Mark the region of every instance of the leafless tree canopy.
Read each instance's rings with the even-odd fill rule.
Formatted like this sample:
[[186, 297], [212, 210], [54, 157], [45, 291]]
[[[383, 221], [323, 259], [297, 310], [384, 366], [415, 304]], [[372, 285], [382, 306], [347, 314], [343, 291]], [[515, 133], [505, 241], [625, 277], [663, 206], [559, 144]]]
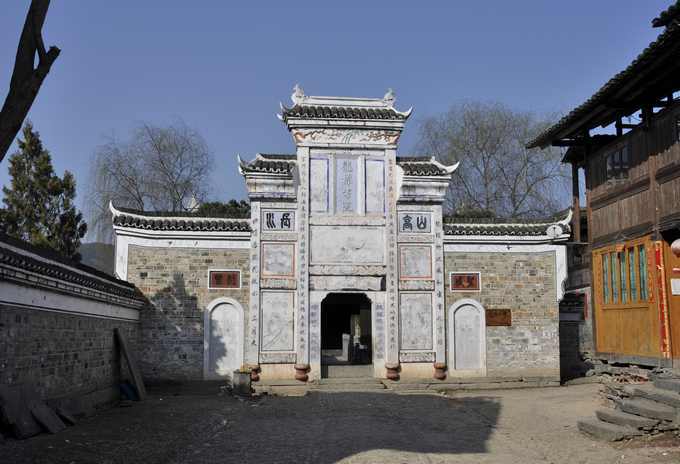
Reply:
[[[49, 6], [50, 0], [32, 0], [24, 25], [19, 42], [8, 94], [0, 112], [0, 162], [3, 159], [17, 134], [33, 103], [44, 80], [61, 50], [53, 46], [46, 51], [42, 36], [42, 29]], [[37, 67], [35, 63], [37, 54], [38, 60]]]
[[455, 105], [446, 113], [426, 119], [422, 124], [418, 146], [419, 151], [435, 155], [442, 163], [451, 164], [460, 161], [460, 165], [455, 173], [444, 209], [449, 214], [459, 211], [482, 210], [488, 211], [499, 217], [512, 218], [544, 217], [556, 212], [568, 203], [568, 173], [560, 161], [561, 156], [558, 149], [527, 150], [524, 145], [551, 122], [547, 120], [538, 120], [532, 114], [514, 111], [499, 103], [482, 103], [475, 102]]
[[95, 152], [91, 168], [89, 192], [90, 202], [89, 220], [96, 241], [111, 241], [111, 219], [108, 205], [110, 201], [119, 206], [143, 210], [179, 212], [189, 210], [198, 203], [203, 202], [208, 194], [213, 160], [212, 154], [202, 136], [182, 122], [177, 122], [164, 127], [156, 126], [145, 123], [134, 129], [129, 139], [125, 141], [111, 138]]

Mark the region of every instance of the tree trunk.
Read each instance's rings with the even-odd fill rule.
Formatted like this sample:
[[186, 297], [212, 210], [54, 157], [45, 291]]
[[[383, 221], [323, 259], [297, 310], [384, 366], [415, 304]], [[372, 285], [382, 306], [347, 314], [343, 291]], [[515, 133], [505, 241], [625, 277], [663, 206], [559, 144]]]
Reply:
[[[46, 52], [42, 37], [42, 29], [50, 2], [49, 0], [32, 0], [20, 38], [8, 94], [0, 112], [0, 162], [4, 158], [18, 132], [32, 105], [44, 80], [61, 51], [53, 46]], [[39, 58], [38, 66], [34, 68], [34, 61], [36, 52]]]

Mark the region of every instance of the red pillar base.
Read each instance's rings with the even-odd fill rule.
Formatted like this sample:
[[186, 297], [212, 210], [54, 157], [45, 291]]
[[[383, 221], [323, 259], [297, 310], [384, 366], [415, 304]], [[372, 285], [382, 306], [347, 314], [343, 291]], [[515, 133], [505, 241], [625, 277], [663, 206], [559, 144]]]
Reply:
[[309, 377], [308, 374], [310, 368], [309, 364], [296, 364], [294, 367], [296, 372], [295, 375], [295, 379], [302, 382], [307, 382]]
[[399, 364], [397, 363], [387, 363], [386, 362], [385, 367], [387, 371], [386, 375], [387, 379], [396, 381], [400, 379], [399, 370]]
[[446, 364], [444, 363], [434, 363], [434, 378], [438, 380], [444, 380], [446, 377]]

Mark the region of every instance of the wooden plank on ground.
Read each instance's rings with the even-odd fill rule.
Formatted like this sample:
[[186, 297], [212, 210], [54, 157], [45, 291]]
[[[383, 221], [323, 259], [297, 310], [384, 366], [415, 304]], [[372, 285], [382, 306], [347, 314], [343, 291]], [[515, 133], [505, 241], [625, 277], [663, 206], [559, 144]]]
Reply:
[[65, 429], [67, 427], [64, 423], [51, 408], [41, 401], [39, 402], [34, 402], [30, 408], [31, 413], [36, 420], [50, 433], [55, 434]]
[[0, 418], [2, 422], [10, 426], [16, 438], [23, 439], [31, 437], [39, 434], [43, 431], [39, 424], [33, 417], [30, 411], [30, 405], [41, 400], [34, 388], [28, 385], [20, 384], [15, 385], [0, 385]]
[[63, 407], [58, 407], [55, 412], [56, 412], [59, 417], [68, 425], [75, 425], [77, 421], [74, 416], [70, 411]]
[[120, 332], [118, 328], [114, 328], [114, 332], [121, 351], [126, 361], [131, 374], [133, 383], [136, 388], [140, 400], [144, 400], [146, 397], [146, 392], [142, 377], [133, 355], [128, 346], [125, 336]]

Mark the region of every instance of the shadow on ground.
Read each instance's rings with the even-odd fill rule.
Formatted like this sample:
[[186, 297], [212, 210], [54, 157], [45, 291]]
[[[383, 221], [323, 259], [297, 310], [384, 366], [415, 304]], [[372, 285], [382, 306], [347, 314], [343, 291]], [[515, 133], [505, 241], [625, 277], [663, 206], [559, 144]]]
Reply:
[[54, 436], [43, 435], [23, 442], [9, 440], [0, 445], [0, 461], [20, 463], [84, 463], [95, 462], [118, 463], [136, 462], [153, 463], [250, 463], [333, 463], [368, 451], [387, 450], [408, 453], [456, 454], [488, 452], [487, 443], [499, 418], [500, 404], [495, 399], [483, 396], [447, 399], [442, 397], [419, 395], [398, 395], [390, 393], [314, 393], [304, 397], [269, 397], [256, 401], [244, 401], [210, 392], [210, 388], [192, 394], [175, 386], [162, 392], [155, 389], [148, 401], [126, 408], [115, 408], [83, 421], [76, 426]]

